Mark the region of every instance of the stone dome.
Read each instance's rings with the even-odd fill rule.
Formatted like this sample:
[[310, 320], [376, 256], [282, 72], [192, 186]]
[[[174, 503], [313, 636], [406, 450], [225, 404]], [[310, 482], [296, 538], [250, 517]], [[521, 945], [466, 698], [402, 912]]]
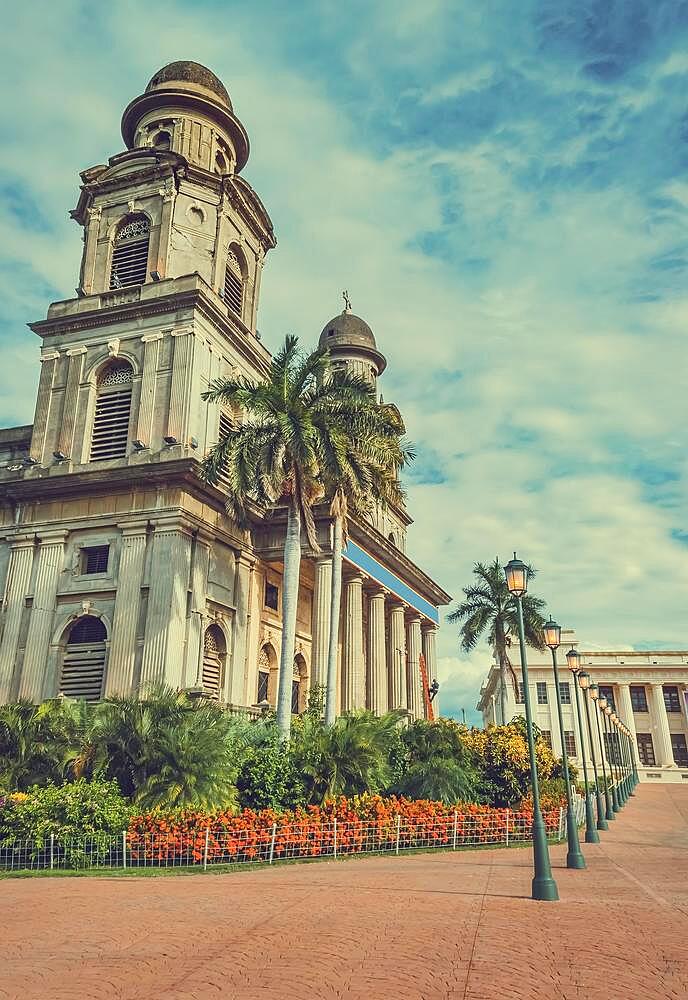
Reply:
[[191, 61], [176, 61], [166, 65], [154, 74], [145, 89], [145, 93], [169, 89], [186, 90], [212, 97], [226, 107], [229, 111], [233, 110], [229, 94], [221, 80], [208, 68], [198, 63]]
[[376, 351], [376, 342], [372, 330], [364, 320], [350, 312], [344, 311], [326, 324], [322, 331], [319, 341], [319, 347], [352, 346], [366, 347]]

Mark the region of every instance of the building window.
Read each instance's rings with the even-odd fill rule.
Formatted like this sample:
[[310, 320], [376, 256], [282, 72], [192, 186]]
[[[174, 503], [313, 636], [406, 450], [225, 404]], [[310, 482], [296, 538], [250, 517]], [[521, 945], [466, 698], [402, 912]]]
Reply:
[[226, 644], [222, 630], [218, 625], [212, 625], [205, 631], [202, 670], [202, 684], [205, 695], [214, 700], [219, 700], [224, 678], [224, 669], [226, 657]]
[[632, 686], [630, 688], [630, 693], [632, 709], [633, 713], [644, 713], [648, 712], [648, 707], [645, 686]]
[[677, 686], [664, 686], [663, 689], [664, 701], [667, 713], [676, 713], [681, 711], [678, 688]]
[[142, 216], [127, 220], [118, 230], [114, 242], [110, 274], [110, 290], [144, 283], [147, 279], [150, 230], [150, 224], [147, 218]]
[[609, 705], [612, 709], [614, 712], [616, 709], [614, 698], [613, 687], [610, 685], [599, 685], [599, 696], [606, 698]]
[[269, 677], [270, 677], [269, 670], [259, 670], [258, 675], [257, 698], [257, 703], [261, 704], [268, 701]]
[[72, 625], [66, 645], [60, 675], [59, 694], [69, 698], [80, 699], [91, 702], [98, 701], [102, 696], [105, 661], [107, 631], [101, 620], [93, 616], [85, 616], [80, 618]]
[[154, 136], [153, 145], [156, 150], [169, 150], [171, 147], [171, 136], [169, 132], [165, 130], [161, 130]]
[[109, 554], [109, 545], [83, 547], [81, 551], [82, 555], [81, 568], [82, 575], [88, 575], [106, 573], [108, 568]]
[[543, 705], [548, 703], [547, 691], [547, 687], [546, 682], [536, 682], [537, 700], [537, 704]]
[[559, 682], [559, 690], [561, 703], [567, 705], [571, 704], [571, 694], [570, 683], [567, 681], [563, 682]]
[[688, 767], [688, 749], [686, 740], [686, 736], [682, 734], [672, 733], [671, 736], [672, 750], [675, 763], [682, 768]]
[[516, 700], [516, 704], [525, 704], [525, 696], [524, 698], [525, 692], [523, 682], [518, 681], [518, 692]]
[[604, 733], [604, 741], [606, 758], [611, 763], [616, 765], [622, 763], [618, 733]]
[[[222, 443], [235, 428], [235, 422], [231, 414], [226, 409], [221, 409], [219, 416], [218, 443]], [[229, 488], [229, 479], [227, 471], [227, 463], [224, 462], [218, 473], [218, 478], [217, 485], [221, 486], [228, 490]]]
[[231, 248], [227, 254], [222, 295], [224, 302], [241, 318], [243, 309], [243, 298], [244, 280], [240, 262], [235, 252]]
[[551, 731], [545, 730], [541, 730], [541, 737], [550, 749], [552, 749], [552, 740]]
[[127, 361], [118, 361], [108, 366], [99, 378], [96, 393], [96, 401], [91, 444], [90, 460], [95, 461], [125, 457], [127, 452], [131, 406], [133, 370]]
[[564, 744], [567, 757], [575, 757], [577, 752], [574, 732], [568, 731], [564, 731]]
[[638, 754], [641, 765], [646, 766], [655, 766], [656, 763], [652, 738], [651, 734], [647, 733], [637, 733]]
[[265, 587], [264, 606], [269, 609], [276, 611], [278, 611], [279, 591], [277, 586], [266, 581]]

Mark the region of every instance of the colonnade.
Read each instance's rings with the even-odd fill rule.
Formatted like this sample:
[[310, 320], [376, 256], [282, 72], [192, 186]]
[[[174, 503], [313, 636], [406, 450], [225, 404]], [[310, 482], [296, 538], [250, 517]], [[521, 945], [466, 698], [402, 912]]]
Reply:
[[[342, 589], [340, 640], [340, 678], [338, 711], [343, 712], [367, 707], [378, 715], [394, 709], [405, 709], [415, 718], [425, 718], [425, 710], [420, 669], [420, 655], [424, 657], [429, 681], [436, 677], [435, 624], [417, 610], [361, 571], [346, 571]], [[330, 613], [331, 558], [324, 557], [316, 561], [313, 603], [311, 684], [326, 684]]]

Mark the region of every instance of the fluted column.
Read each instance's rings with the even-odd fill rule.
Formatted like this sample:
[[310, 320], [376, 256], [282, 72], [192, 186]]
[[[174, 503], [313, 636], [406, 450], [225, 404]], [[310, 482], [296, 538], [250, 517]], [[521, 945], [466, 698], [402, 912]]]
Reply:
[[385, 632], [385, 598], [386, 592], [382, 587], [371, 593], [369, 599], [368, 624], [368, 654], [367, 673], [368, 687], [366, 704], [368, 708], [378, 715], [382, 715], [387, 711], [388, 701]]
[[79, 400], [79, 387], [81, 383], [84, 363], [88, 348], [83, 346], [69, 349], [66, 353], [69, 360], [66, 386], [65, 390], [63, 411], [58, 440], [58, 450], [67, 457], [76, 460], [73, 454], [74, 438]]
[[31, 610], [19, 691], [20, 696], [39, 703], [46, 694], [44, 690], [46, 668], [60, 574], [63, 568], [64, 550], [67, 531], [43, 536], [37, 554], [37, 565], [34, 592], [33, 605]]
[[650, 684], [651, 695], [650, 712], [652, 721], [654, 746], [657, 763], [664, 766], [675, 766], [668, 719], [664, 700], [662, 684]]
[[388, 659], [389, 689], [389, 709], [406, 709], [408, 704], [407, 699], [406, 676], [406, 640], [403, 603], [393, 600], [390, 604], [390, 617]]
[[155, 400], [158, 378], [158, 371], [159, 359], [163, 336], [162, 331], [142, 336], [141, 340], [144, 345], [143, 371], [141, 385], [136, 431], [136, 438], [148, 447], [152, 447], [153, 427], [153, 421], [155, 409]]
[[41, 356], [41, 370], [35, 411], [30, 450], [31, 457], [39, 463], [43, 463], [50, 411], [53, 400], [53, 390], [58, 368], [57, 363], [60, 357], [60, 352], [56, 350], [45, 351]]
[[413, 614], [407, 622], [407, 699], [409, 709], [415, 718], [424, 718], [425, 713], [423, 699], [419, 660], [421, 649], [421, 632], [420, 628], [421, 620], [420, 616]]
[[[434, 624], [426, 623], [421, 624], [422, 644], [422, 650], [426, 666], [428, 677], [430, 685], [437, 676], [436, 639], [437, 628]], [[439, 718], [439, 693], [432, 701], [434, 717]]]
[[146, 524], [122, 528], [117, 589], [115, 600], [107, 675], [105, 683], [106, 695], [130, 695], [133, 689], [137, 634], [147, 537]]
[[362, 596], [362, 585], [363, 579], [361, 575], [356, 575], [345, 581], [345, 606], [342, 684], [342, 712], [351, 711], [365, 706], [365, 671], [363, 651]]
[[[207, 585], [210, 553], [210, 540], [197, 534], [193, 546], [190, 589], [191, 593], [191, 601], [184, 673], [184, 687], [200, 687], [202, 683], [202, 668], [204, 635], [207, 625], [205, 618]], [[219, 695], [221, 700], [226, 700], [224, 690], [221, 689]], [[226, 687], [228, 679], [226, 675], [222, 680]]]
[[172, 370], [172, 377], [166, 435], [176, 438], [178, 444], [186, 446], [188, 434], [188, 418], [192, 372], [191, 361], [192, 357], [193, 333], [191, 329], [181, 329], [172, 332], [174, 347]]
[[181, 685], [184, 664], [186, 607], [189, 572], [191, 540], [189, 534], [180, 527], [162, 525], [156, 527], [154, 534], [141, 680], [142, 687], [164, 683], [176, 688]]
[[630, 688], [628, 684], [618, 684], [618, 710], [620, 718], [630, 731], [633, 749], [634, 759], [637, 759], [637, 736], [630, 692]]
[[332, 560], [331, 555], [314, 560], [314, 587], [312, 611], [312, 643], [311, 686], [327, 684], [327, 669], [330, 622], [331, 587], [332, 577]]
[[[236, 554], [234, 584], [234, 601], [235, 609], [231, 656], [231, 675], [227, 693], [228, 700], [233, 704], [249, 704], [255, 701], [254, 675], [255, 665], [250, 671], [248, 666], [249, 634], [251, 623], [251, 597], [253, 590], [253, 580], [255, 568], [255, 559], [242, 552]], [[249, 676], [251, 680], [251, 689], [249, 689]]]
[[33, 535], [12, 540], [4, 599], [4, 626], [0, 648], [0, 703], [5, 703], [13, 699], [13, 683], [18, 641], [25, 604], [25, 598], [29, 590], [34, 553], [35, 541]]

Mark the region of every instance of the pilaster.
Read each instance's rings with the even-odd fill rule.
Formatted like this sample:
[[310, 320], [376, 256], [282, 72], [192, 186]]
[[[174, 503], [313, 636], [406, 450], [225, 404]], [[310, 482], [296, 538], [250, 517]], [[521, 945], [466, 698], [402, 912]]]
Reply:
[[174, 347], [172, 370], [172, 378], [166, 435], [176, 438], [179, 444], [185, 445], [188, 435], [187, 420], [191, 383], [192, 379], [191, 364], [193, 337], [193, 331], [189, 329], [173, 331]]
[[144, 524], [122, 527], [122, 533], [117, 586], [107, 675], [105, 681], [105, 695], [129, 695], [133, 692], [137, 633], [147, 538], [147, 530]]
[[176, 688], [181, 686], [185, 654], [185, 637], [186, 607], [191, 545], [190, 533], [180, 525], [162, 523], [156, 526], [154, 535], [150, 577], [141, 682], [142, 687], [164, 683]]
[[153, 422], [160, 350], [163, 334], [160, 332], [155, 334], [145, 335], [140, 339], [144, 345], [143, 367], [136, 433], [136, 439], [144, 443], [149, 449], [152, 445]]
[[253, 678], [253, 672], [248, 669], [249, 634], [251, 623], [251, 598], [253, 586], [255, 559], [242, 552], [238, 552], [235, 565], [234, 596], [235, 607], [233, 641], [230, 653], [232, 666], [229, 689], [227, 693], [229, 701], [234, 704], [252, 704], [255, 700], [255, 692], [249, 693], [249, 672]]
[[55, 603], [60, 574], [63, 568], [64, 550], [67, 532], [63, 531], [42, 535], [37, 553], [37, 565], [34, 589], [33, 605], [31, 610], [19, 691], [20, 698], [26, 698], [37, 703], [46, 695], [44, 690], [46, 667], [55, 609]]
[[314, 587], [312, 611], [312, 643], [311, 686], [327, 684], [327, 669], [330, 622], [331, 589], [332, 581], [332, 556], [325, 556], [315, 560], [314, 567]]
[[385, 639], [385, 601], [386, 591], [381, 587], [370, 593], [368, 617], [368, 651], [367, 678], [368, 682], [367, 701], [367, 707], [378, 715], [382, 715], [387, 711], [388, 701], [388, 694]]
[[26, 597], [30, 584], [35, 545], [34, 535], [17, 537], [12, 541], [8, 571], [3, 604], [4, 625], [0, 650], [0, 703], [6, 703], [14, 698], [13, 684], [19, 636]]
[[357, 574], [345, 581], [345, 619], [342, 682], [342, 711], [345, 712], [365, 707], [365, 673], [363, 649], [362, 592], [363, 577]]
[[85, 356], [89, 348], [85, 346], [68, 349], [66, 353], [69, 360], [62, 419], [58, 440], [58, 450], [67, 457], [73, 460], [74, 434], [77, 418], [77, 413], [80, 396], [79, 390], [81, 381]]
[[41, 370], [34, 419], [30, 452], [32, 458], [42, 464], [44, 459], [46, 435], [55, 379], [57, 371], [57, 362], [60, 357], [60, 352], [56, 350], [46, 352], [41, 355]]
[[[207, 624], [205, 619], [207, 586], [211, 539], [199, 533], [194, 540], [191, 573], [191, 609], [188, 629], [184, 681], [186, 687], [202, 687], [202, 666], [204, 642], [204, 634]], [[223, 682], [227, 683], [226, 675]]]

